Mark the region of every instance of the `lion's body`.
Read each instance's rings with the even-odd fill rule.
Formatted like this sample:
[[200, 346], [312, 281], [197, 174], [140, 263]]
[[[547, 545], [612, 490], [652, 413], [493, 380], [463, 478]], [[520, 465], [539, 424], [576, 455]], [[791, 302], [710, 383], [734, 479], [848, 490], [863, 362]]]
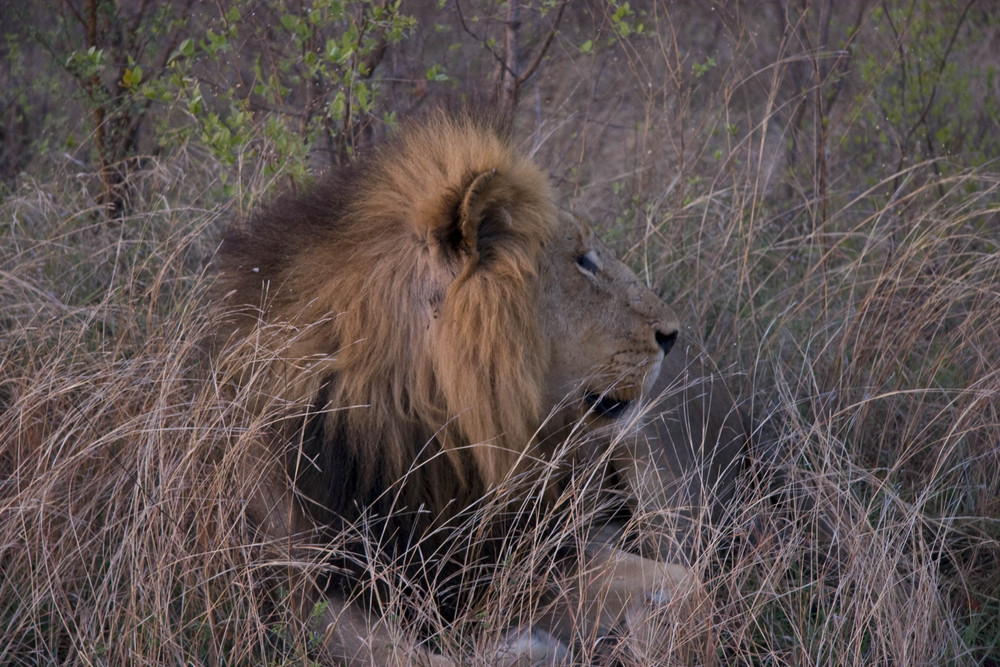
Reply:
[[[281, 199], [223, 238], [219, 292], [232, 314], [217, 330], [215, 347], [238, 366], [238, 383], [253, 387], [252, 409], [269, 413], [273, 426], [260, 454], [284, 462], [277, 473], [268, 475], [250, 512], [265, 534], [315, 544], [363, 521], [387, 549], [403, 552], [419, 542], [431, 554], [449, 540], [448, 521], [515, 480], [533, 479], [558, 442], [561, 428], [582, 418], [612, 420], [652, 385], [678, 328], [673, 314], [595, 239], [588, 228], [557, 208], [543, 172], [514, 150], [503, 122], [484, 114], [438, 114], [408, 128], [361, 165], [333, 175], [310, 194]], [[646, 574], [632, 581], [615, 576], [624, 606], [648, 584], [651, 571], [666, 585], [680, 576], [677, 571], [629, 561]], [[537, 502], [544, 506], [556, 487], [550, 483]], [[334, 630], [335, 641], [352, 642]], [[355, 645], [339, 654], [359, 654]]]

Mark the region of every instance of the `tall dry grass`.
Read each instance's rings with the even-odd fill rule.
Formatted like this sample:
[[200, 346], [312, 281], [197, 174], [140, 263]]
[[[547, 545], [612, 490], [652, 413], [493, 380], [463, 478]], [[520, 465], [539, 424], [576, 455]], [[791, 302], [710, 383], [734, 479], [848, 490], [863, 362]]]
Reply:
[[[625, 53], [623, 77], [601, 88], [602, 75], [585, 62], [538, 85], [556, 98], [545, 120], [521, 118], [541, 162], [556, 166], [558, 184], [651, 285], [662, 288], [684, 316], [687, 334], [712, 352], [751, 418], [756, 443], [729, 525], [703, 528], [708, 546], [691, 565], [702, 581], [702, 605], [692, 610], [682, 601], [621, 645], [594, 642], [576, 647], [576, 664], [947, 665], [996, 664], [1000, 655], [1000, 328], [1000, 175], [995, 165], [939, 170], [933, 162], [855, 175], [848, 155], [836, 166], [833, 133], [852, 129], [835, 117], [830, 125], [828, 181], [779, 179], [784, 105], [776, 71], [796, 63], [792, 56], [762, 69], [751, 57], [752, 40], [737, 40], [717, 86], [684, 96], [669, 83], [688, 65], [662, 28], [658, 53]], [[147, 162], [130, 176], [131, 215], [110, 225], [92, 209], [94, 176], [60, 172], [39, 183], [25, 178], [0, 209], [0, 664], [298, 664], [315, 655], [316, 637], [295, 622], [285, 570], [322, 571], [322, 554], [304, 556], [256, 537], [242, 513], [253, 482], [235, 474], [265, 423], [220, 387], [199, 343], [217, 315], [202, 302], [220, 226], [274, 186], [255, 173], [240, 174], [246, 186], [231, 203], [218, 197], [220, 165], [205, 155], [182, 153]], [[428, 594], [399, 581], [373, 550], [370, 567], [396, 633], [412, 632], [396, 619], [418, 616], [436, 648], [469, 665], [497, 660], [506, 628], [543, 611], [531, 602], [540, 586], [565, 586], [551, 560], [554, 546], [583, 536], [593, 512], [583, 474], [560, 506], [561, 535], [515, 539], [483, 605], [452, 626], [439, 621]], [[628, 108], [603, 101], [627, 84], [636, 92]], [[745, 89], [760, 84], [766, 93], [746, 104]], [[574, 104], [581, 94], [595, 101], [592, 108]]]
[[262, 615], [268, 607], [264, 581], [256, 577], [255, 546], [242, 521], [239, 490], [233, 486], [226, 445], [234, 440], [235, 406], [222, 402], [199, 345], [211, 317], [202, 304], [206, 264], [213, 250], [220, 220], [230, 214], [227, 206], [201, 207], [185, 178], [215, 178], [195, 160], [184, 157], [175, 163], [151, 161], [130, 182], [137, 212], [112, 226], [93, 213], [82, 179], [62, 173], [47, 184], [26, 183], [3, 203], [4, 237], [0, 278], [3, 326], [0, 433], [0, 628], [0, 664], [104, 664], [257, 662], [272, 654], [276, 639], [266, 631]]
[[[710, 546], [694, 565], [707, 591], [711, 614], [700, 610], [698, 639], [669, 626], [619, 647], [577, 651], [579, 665], [613, 656], [628, 664], [705, 664], [974, 664], [993, 655], [998, 637], [997, 610], [998, 385], [1000, 254], [997, 247], [997, 178], [980, 170], [918, 187], [904, 200], [875, 205], [869, 192], [844, 201], [820, 228], [798, 237], [773, 235], [767, 218], [751, 218], [753, 187], [704, 202], [719, 212], [682, 231], [654, 227], [634, 245], [633, 262], [655, 262], [654, 283], [670, 283], [689, 302], [718, 310], [706, 341], [722, 348], [753, 419], [758, 447], [731, 526], [709, 536]], [[0, 621], [4, 664], [232, 663], [295, 662], [310, 654], [315, 639], [291, 620], [280, 545], [263, 545], [244, 522], [238, 460], [262, 424], [221, 393], [198, 344], [214, 316], [202, 305], [206, 267], [219, 226], [232, 212], [225, 206], [171, 206], [196, 166], [151, 162], [136, 214], [116, 226], [89, 220], [86, 199], [69, 176], [25, 185], [2, 205], [5, 228], [2, 282], [3, 358], [0, 469]], [[493, 583], [490, 601], [457, 627], [439, 627], [438, 647], [468, 661], [495, 659], [513, 611], [530, 620], [524, 594], [541, 585], [554, 544], [512, 544], [511, 563]], [[390, 608], [423, 610], [433, 627], [434, 609], [397, 581]], [[571, 499], [565, 509], [566, 539], [585, 531], [588, 507]]]

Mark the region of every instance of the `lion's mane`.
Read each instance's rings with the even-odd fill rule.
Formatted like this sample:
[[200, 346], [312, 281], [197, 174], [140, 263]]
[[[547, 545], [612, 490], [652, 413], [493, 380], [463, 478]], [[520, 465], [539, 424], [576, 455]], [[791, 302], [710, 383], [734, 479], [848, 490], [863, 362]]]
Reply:
[[[363, 510], [388, 518], [408, 509], [429, 517], [454, 514], [527, 467], [525, 455], [545, 415], [542, 384], [548, 365], [539, 314], [539, 258], [544, 244], [556, 230], [558, 215], [545, 177], [534, 164], [514, 151], [507, 120], [489, 113], [438, 113], [403, 130], [370, 158], [330, 176], [310, 192], [281, 199], [228, 232], [221, 244], [219, 290], [233, 314], [220, 329], [217, 345], [244, 350], [249, 366], [267, 376], [264, 385], [278, 403], [274, 443], [283, 453], [294, 487], [328, 512], [310, 512], [324, 524], [356, 520]], [[413, 516], [399, 519], [395, 530], [413, 535]], [[479, 221], [473, 245], [461, 226]]]

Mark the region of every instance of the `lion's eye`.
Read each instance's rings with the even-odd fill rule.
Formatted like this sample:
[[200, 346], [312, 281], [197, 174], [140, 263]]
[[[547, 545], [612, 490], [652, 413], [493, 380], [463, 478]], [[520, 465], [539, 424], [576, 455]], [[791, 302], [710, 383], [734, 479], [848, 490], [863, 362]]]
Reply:
[[591, 251], [576, 258], [576, 262], [581, 271], [591, 275], [596, 274], [599, 268], [596, 259], [595, 252]]

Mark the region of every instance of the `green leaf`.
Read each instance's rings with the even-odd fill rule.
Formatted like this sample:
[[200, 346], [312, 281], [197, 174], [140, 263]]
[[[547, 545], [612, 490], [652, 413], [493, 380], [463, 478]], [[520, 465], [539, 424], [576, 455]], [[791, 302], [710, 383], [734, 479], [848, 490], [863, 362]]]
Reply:
[[185, 38], [178, 46], [168, 60], [171, 62], [179, 58], [193, 58], [195, 51], [194, 39], [190, 38]]
[[134, 69], [126, 68], [122, 78], [122, 84], [127, 89], [131, 89], [139, 84], [142, 80], [142, 75], [143, 73], [141, 67], [135, 67]]
[[440, 64], [435, 64], [428, 68], [425, 74], [427, 80], [441, 82], [448, 80], [448, 76], [444, 73], [443, 68]]

